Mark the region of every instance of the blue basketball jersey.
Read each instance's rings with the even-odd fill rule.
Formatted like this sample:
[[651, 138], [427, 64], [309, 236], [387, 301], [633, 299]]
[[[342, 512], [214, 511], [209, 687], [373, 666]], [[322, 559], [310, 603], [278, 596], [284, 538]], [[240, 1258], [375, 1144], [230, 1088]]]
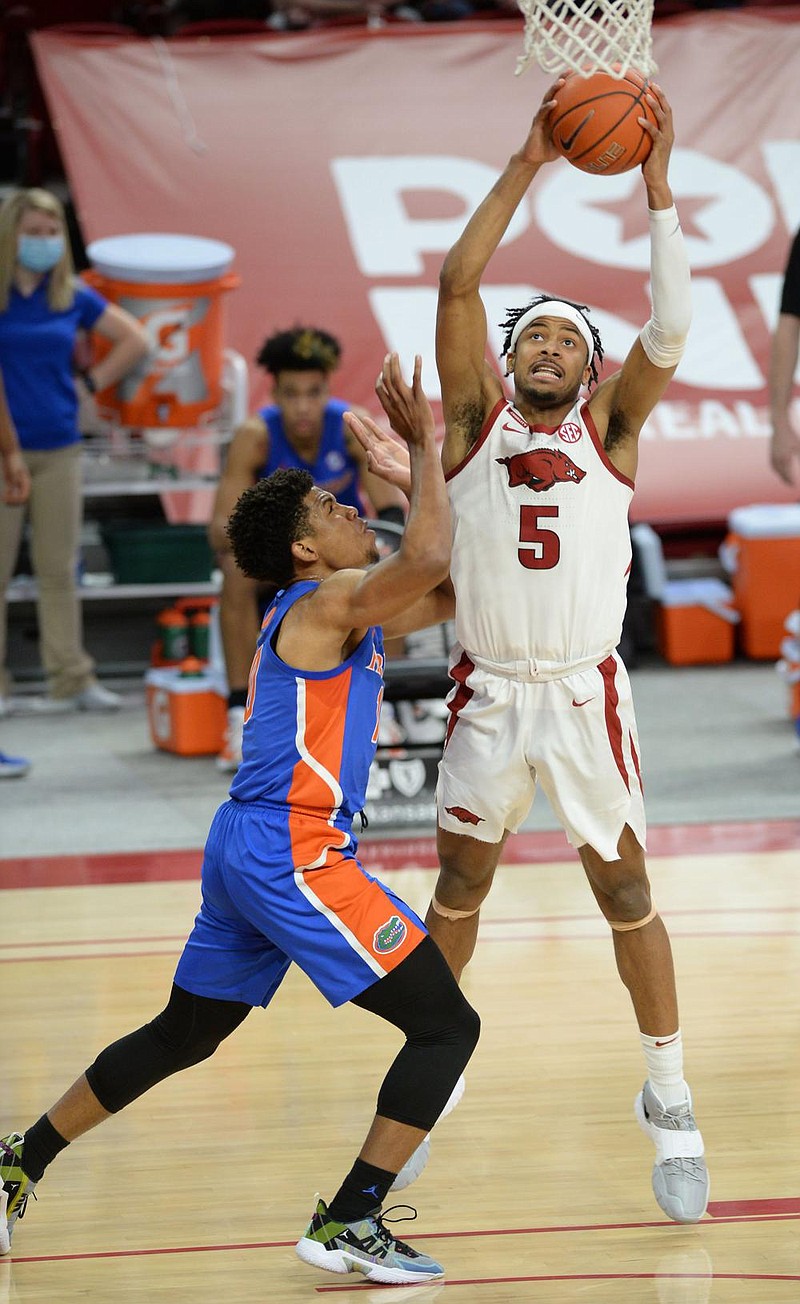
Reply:
[[370, 627], [354, 652], [343, 663], [330, 671], [312, 672], [289, 667], [276, 653], [273, 647], [280, 624], [294, 603], [317, 587], [314, 581], [296, 583], [278, 593], [265, 615], [250, 673], [243, 739], [243, 759], [229, 792], [236, 801], [266, 803], [321, 817], [339, 829], [349, 831], [353, 816], [364, 807], [370, 765], [374, 757], [383, 689], [383, 639], [380, 627]]
[[347, 448], [345, 429], [342, 418], [349, 405], [340, 400], [331, 398], [325, 408], [322, 434], [316, 459], [309, 463], [299, 456], [287, 438], [280, 409], [277, 405], [267, 405], [258, 412], [266, 424], [271, 438], [268, 458], [260, 474], [263, 479], [279, 468], [295, 468], [308, 471], [317, 486], [330, 492], [343, 505], [355, 507], [362, 516], [366, 513], [357, 482], [357, 465]]

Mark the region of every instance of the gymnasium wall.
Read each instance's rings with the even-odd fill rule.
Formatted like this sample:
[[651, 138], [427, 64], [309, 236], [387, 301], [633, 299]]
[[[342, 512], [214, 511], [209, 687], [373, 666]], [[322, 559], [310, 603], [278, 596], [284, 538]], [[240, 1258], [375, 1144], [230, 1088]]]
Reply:
[[[503, 21], [485, 25], [399, 25], [375, 31], [335, 28], [265, 38], [130, 40], [38, 32], [33, 44], [86, 240], [135, 231], [173, 231], [219, 238], [234, 245], [243, 286], [227, 298], [228, 343], [251, 359], [266, 334], [301, 321], [319, 324], [342, 337], [345, 357], [334, 387], [344, 398], [377, 409], [372, 387], [385, 350], [424, 354], [426, 389], [437, 398], [433, 337], [437, 274], [444, 254], [512, 151], [519, 146], [548, 81], [536, 68], [514, 77], [522, 24]], [[693, 269], [694, 318], [687, 352], [668, 394], [646, 426], [634, 517], [658, 524], [723, 520], [734, 505], [796, 498], [767, 468], [769, 341], [791, 236], [800, 223], [800, 28], [793, 9], [699, 12], [656, 26], [654, 40], [660, 80], [674, 106], [677, 136], [671, 175]], [[504, 310], [543, 288], [590, 304], [605, 340], [607, 372], [619, 364], [649, 313], [646, 202], [640, 171], [613, 178], [589, 177], [560, 160], [540, 173], [490, 266], [483, 291], [495, 355]], [[266, 399], [266, 380], [252, 372], [253, 401]]]

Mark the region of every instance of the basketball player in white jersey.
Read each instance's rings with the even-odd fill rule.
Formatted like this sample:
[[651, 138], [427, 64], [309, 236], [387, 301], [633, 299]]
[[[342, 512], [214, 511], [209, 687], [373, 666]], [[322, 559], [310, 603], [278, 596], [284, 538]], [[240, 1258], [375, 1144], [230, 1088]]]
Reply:
[[[540, 167], [558, 157], [547, 126], [553, 86], [533, 121], [528, 137], [469, 221], [441, 268], [436, 350], [446, 430], [442, 454], [453, 518], [452, 576], [456, 595], [456, 646], [451, 664], [450, 720], [437, 791], [440, 877], [425, 921], [458, 978], [474, 951], [481, 903], [488, 892], [506, 837], [522, 825], [540, 782], [580, 859], [612, 934], [618, 971], [632, 998], [649, 1075], [635, 1103], [636, 1117], [657, 1147], [652, 1186], [662, 1210], [677, 1222], [696, 1222], [707, 1209], [708, 1176], [686, 1081], [669, 935], [653, 904], [644, 860], [645, 826], [637, 735], [628, 676], [615, 650], [620, 641], [631, 555], [627, 516], [636, 474], [639, 430], [666, 389], [682, 354], [691, 316], [689, 265], [668, 179], [668, 163], [674, 137], [670, 104], [657, 86], [648, 93], [656, 116], [651, 153], [642, 168], [649, 210], [652, 313], [618, 372], [597, 385], [602, 350], [599, 334], [580, 305], [548, 296], [508, 314], [504, 364], [515, 394], [508, 403], [499, 377], [485, 361], [488, 328], [479, 290], [485, 268]], [[390, 443], [372, 439], [370, 468], [404, 483]]]

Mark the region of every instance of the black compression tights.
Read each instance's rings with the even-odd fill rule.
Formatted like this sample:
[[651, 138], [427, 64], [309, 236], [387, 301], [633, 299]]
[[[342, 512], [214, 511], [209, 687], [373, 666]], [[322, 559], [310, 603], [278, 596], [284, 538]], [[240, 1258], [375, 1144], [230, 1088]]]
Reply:
[[[426, 937], [403, 963], [354, 999], [354, 1003], [395, 1025], [407, 1039], [388, 1072], [378, 1095], [378, 1113], [390, 1119], [429, 1131], [433, 1127], [476, 1044], [480, 1028], [478, 1016], [465, 999], [436, 945]], [[150, 1023], [105, 1048], [86, 1072], [88, 1083], [104, 1109], [115, 1114], [160, 1081], [211, 1056], [222, 1041], [239, 1026], [252, 1008], [247, 1004], [196, 996], [173, 984], [168, 1006]]]
[[116, 1113], [162, 1080], [211, 1056], [222, 1041], [240, 1025], [252, 1008], [247, 1004], [196, 996], [173, 984], [168, 1005], [154, 1020], [107, 1047], [86, 1071], [88, 1082], [103, 1108], [112, 1113]]
[[377, 1111], [380, 1115], [429, 1132], [441, 1113], [478, 1040], [480, 1025], [479, 1016], [466, 1000], [436, 944], [427, 936], [399, 966], [354, 999], [353, 1003], [392, 1023], [404, 1033], [406, 1041], [385, 1077], [378, 1096]]

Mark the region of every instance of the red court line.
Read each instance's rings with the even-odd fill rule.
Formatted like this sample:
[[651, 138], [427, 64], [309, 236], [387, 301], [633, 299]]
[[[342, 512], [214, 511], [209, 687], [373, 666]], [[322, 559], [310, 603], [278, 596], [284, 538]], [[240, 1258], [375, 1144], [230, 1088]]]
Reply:
[[[78, 937], [18, 942], [0, 942], [0, 953], [4, 950], [35, 950], [60, 948], [110, 946], [126, 944], [148, 944], [160, 942], [174, 942], [182, 944], [186, 937], [185, 933], [111, 937]], [[782, 906], [716, 907], [689, 909], [669, 909], [660, 913], [665, 919], [682, 917], [745, 915], [749, 917], [760, 915], [789, 915], [800, 914], [800, 907]], [[602, 916], [596, 911], [589, 913], [554, 915], [541, 915], [487, 918], [483, 927], [497, 926], [584, 922], [602, 924]], [[772, 930], [728, 930], [721, 933], [680, 933], [673, 930], [673, 935], [685, 937], [726, 936], [796, 936], [796, 929], [777, 932]], [[585, 940], [599, 940], [583, 934], [548, 934], [537, 935], [537, 939], [576, 940], [579, 936]], [[509, 937], [502, 939], [511, 941], [528, 940], [529, 934], [517, 938]]]
[[[283, 1248], [294, 1246], [295, 1239], [288, 1241], [275, 1241], [203, 1245], [80, 1252], [65, 1254], [14, 1256], [13, 1263], [60, 1262], [182, 1254]], [[420, 1232], [413, 1235], [413, 1240], [428, 1239], [443, 1240], [505, 1236], [518, 1236], [664, 1228], [674, 1228], [677, 1224], [667, 1220], [649, 1220], [645, 1221], [602, 1224], [557, 1225], [520, 1228], [495, 1228], [440, 1232]], [[796, 1221], [799, 1215], [758, 1214], [760, 1215], [724, 1217], [708, 1220], [704, 1219], [696, 1226], [706, 1228], [730, 1224]], [[788, 1280], [800, 1279], [789, 1276]]]
[[[45, 857], [17, 857], [0, 860], [0, 889], [192, 880], [199, 880], [202, 852], [198, 849], [187, 849]], [[718, 823], [651, 827], [648, 833], [648, 849], [651, 856], [761, 852], [800, 849], [800, 819], [738, 823]], [[364, 862], [370, 871], [378, 873], [410, 868], [436, 869], [437, 863], [434, 837], [401, 838], [393, 839], [363, 839], [361, 846]], [[518, 833], [508, 841], [503, 852], [502, 864], [572, 862], [575, 854], [560, 831]]]
[[708, 1207], [708, 1214], [713, 1217], [757, 1216], [761, 1214], [785, 1214], [796, 1215], [800, 1214], [800, 1198], [796, 1197], [775, 1199], [758, 1199], [739, 1201], [710, 1201]]
[[185, 940], [186, 933], [165, 935], [147, 935], [135, 937], [120, 937], [88, 938], [84, 937], [55, 940], [16, 942], [0, 942], [0, 950], [9, 950], [79, 946], [89, 946], [146, 943], [175, 941], [181, 943]]
[[[189, 930], [187, 924], [187, 933], [176, 940], [176, 946], [168, 950], [99, 951], [95, 950], [69, 951], [70, 947], [93, 946], [84, 940], [63, 943], [64, 951], [56, 953], [0, 956], [0, 966], [10, 964], [62, 962], [90, 960], [110, 960], [126, 958], [178, 956]], [[608, 934], [604, 932], [594, 934], [557, 932], [529, 933], [491, 937], [486, 932], [476, 940], [479, 946], [563, 941], [606, 944]], [[796, 938], [800, 935], [799, 928], [784, 930], [708, 930], [687, 932], [670, 928], [670, 940], [745, 939], [759, 938], [763, 939]], [[484, 925], [485, 931], [490, 925], [488, 920]], [[105, 944], [110, 944], [114, 939], [106, 939]], [[9, 944], [11, 950], [15, 944]]]
[[57, 954], [8, 957], [0, 957], [0, 965], [31, 963], [40, 964], [52, 962], [66, 962], [76, 960], [113, 960], [123, 958], [137, 958], [170, 957], [177, 959], [182, 949], [180, 944], [170, 950], [160, 950], [120, 952], [92, 952], [73, 954]]

